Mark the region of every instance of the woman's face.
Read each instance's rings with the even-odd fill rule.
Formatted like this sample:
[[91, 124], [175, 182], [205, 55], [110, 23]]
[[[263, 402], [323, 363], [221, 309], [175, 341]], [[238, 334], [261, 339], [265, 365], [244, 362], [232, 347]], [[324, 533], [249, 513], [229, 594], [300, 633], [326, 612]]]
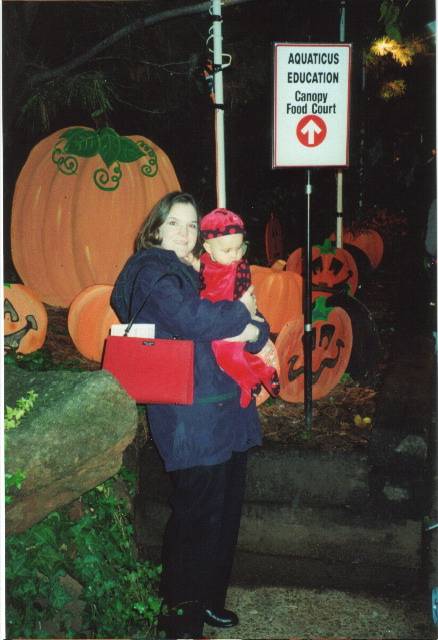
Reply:
[[179, 258], [185, 258], [192, 252], [196, 244], [198, 233], [198, 224], [196, 211], [192, 204], [188, 203], [175, 203], [170, 210], [166, 220], [159, 228], [159, 238], [163, 249], [174, 251]]

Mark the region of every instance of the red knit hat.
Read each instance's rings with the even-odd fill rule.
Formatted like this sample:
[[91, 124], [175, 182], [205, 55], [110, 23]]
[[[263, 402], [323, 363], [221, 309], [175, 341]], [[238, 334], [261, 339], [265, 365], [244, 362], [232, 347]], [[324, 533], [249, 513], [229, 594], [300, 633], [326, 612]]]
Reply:
[[200, 226], [201, 234], [204, 239], [209, 239], [221, 236], [231, 235], [240, 233], [244, 234], [245, 230], [243, 221], [238, 215], [231, 211], [223, 208], [217, 208], [208, 213], [202, 218]]

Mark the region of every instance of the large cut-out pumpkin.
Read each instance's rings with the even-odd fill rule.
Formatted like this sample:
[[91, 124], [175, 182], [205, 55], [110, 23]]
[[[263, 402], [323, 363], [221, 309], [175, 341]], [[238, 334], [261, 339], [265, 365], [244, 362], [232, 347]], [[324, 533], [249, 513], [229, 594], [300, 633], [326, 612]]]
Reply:
[[[353, 296], [356, 291], [358, 284], [358, 270], [354, 259], [349, 252], [344, 249], [336, 248], [328, 238], [322, 245], [316, 245], [312, 247], [311, 273], [313, 297], [314, 299], [321, 295], [329, 295], [335, 291], [344, 290], [348, 290]], [[290, 254], [286, 263], [286, 270], [298, 273], [303, 275], [303, 252], [300, 247]]]
[[[343, 235], [343, 243], [355, 246], [364, 252], [368, 257], [372, 268], [376, 269], [382, 260], [384, 251], [384, 242], [382, 237], [375, 229], [363, 229], [359, 231], [344, 230]], [[336, 238], [334, 233], [329, 237], [333, 240]]]
[[[259, 357], [269, 366], [274, 367], [276, 370], [278, 375], [280, 376], [280, 368], [278, 356], [274, 343], [269, 339], [262, 350], [256, 354]], [[256, 405], [258, 406], [267, 400], [270, 396], [269, 392], [263, 386], [260, 392], [256, 398]]]
[[251, 276], [257, 301], [257, 306], [268, 322], [272, 333], [278, 333], [286, 322], [291, 319], [298, 316], [302, 313], [302, 278], [299, 274], [288, 271], [276, 271], [269, 268], [251, 265]]
[[[338, 383], [348, 365], [352, 347], [352, 328], [349, 316], [342, 308], [326, 306], [326, 298], [320, 297], [315, 301], [312, 316], [312, 397], [316, 400], [327, 395]], [[276, 340], [275, 344], [280, 364], [280, 397], [288, 402], [299, 403], [304, 401], [304, 318], [302, 316], [286, 323]]]
[[22, 354], [32, 353], [42, 347], [46, 339], [48, 319], [46, 310], [43, 304], [31, 289], [21, 284], [4, 285], [4, 346], [6, 351], [16, 351]]
[[101, 283], [112, 284], [134, 248], [134, 241], [142, 222], [154, 204], [165, 194], [180, 187], [172, 165], [166, 154], [154, 143], [140, 135], [118, 136], [114, 130], [107, 128], [95, 131], [84, 126], [57, 131], [44, 139], [33, 148], [18, 177], [13, 198], [11, 232], [12, 256], [15, 267], [24, 283], [32, 288], [42, 301], [54, 306], [68, 307], [76, 295], [88, 286]]
[[283, 238], [281, 225], [277, 216], [272, 211], [265, 228], [265, 248], [268, 264], [271, 265], [277, 260], [283, 258]]
[[113, 285], [92, 285], [84, 290], [73, 300], [68, 313], [68, 330], [73, 342], [77, 349], [85, 358], [97, 362], [101, 361], [105, 338], [108, 336], [111, 325], [120, 322], [110, 306], [110, 297], [113, 289]]

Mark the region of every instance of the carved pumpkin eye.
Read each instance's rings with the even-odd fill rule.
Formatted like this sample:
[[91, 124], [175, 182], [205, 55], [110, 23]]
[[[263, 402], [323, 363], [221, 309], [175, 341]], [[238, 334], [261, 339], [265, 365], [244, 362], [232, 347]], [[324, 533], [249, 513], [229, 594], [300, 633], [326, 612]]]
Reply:
[[325, 342], [325, 348], [328, 348], [335, 334], [336, 329], [334, 325], [330, 324], [323, 324], [320, 330], [320, 334], [319, 347], [324, 347]]
[[335, 257], [330, 262], [329, 270], [333, 272], [334, 275], [337, 275], [341, 270], [344, 266], [344, 263], [339, 260]]
[[316, 275], [317, 273], [322, 271], [323, 267], [322, 257], [321, 259], [320, 255], [319, 257], [312, 261], [312, 273]]

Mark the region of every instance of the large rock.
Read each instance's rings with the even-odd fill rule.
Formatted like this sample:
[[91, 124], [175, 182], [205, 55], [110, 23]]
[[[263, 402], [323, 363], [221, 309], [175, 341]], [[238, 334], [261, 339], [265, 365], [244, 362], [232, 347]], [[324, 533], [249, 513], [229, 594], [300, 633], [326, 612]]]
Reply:
[[70, 502], [115, 474], [120, 468], [123, 453], [136, 434], [138, 416], [135, 402], [130, 398], [111, 375], [103, 371], [27, 371], [9, 364], [5, 368], [5, 405], [12, 406], [32, 388], [38, 395], [34, 406], [16, 428], [7, 432], [5, 442], [6, 471], [10, 473], [21, 471], [26, 475], [20, 490], [15, 492], [13, 499], [6, 512], [7, 533], [22, 532], [52, 511]]

